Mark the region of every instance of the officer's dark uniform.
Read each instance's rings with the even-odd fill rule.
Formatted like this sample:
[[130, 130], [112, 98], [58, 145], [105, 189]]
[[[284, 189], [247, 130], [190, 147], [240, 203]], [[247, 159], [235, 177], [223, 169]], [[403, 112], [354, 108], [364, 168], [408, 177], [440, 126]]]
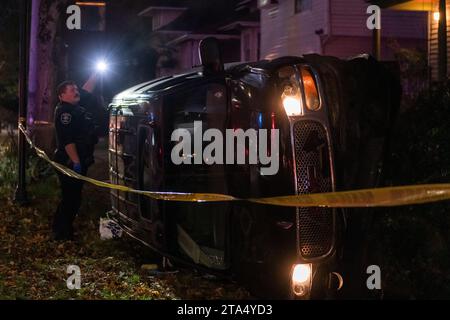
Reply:
[[[93, 153], [95, 145], [98, 141], [96, 133], [96, 125], [90, 113], [80, 106], [75, 106], [65, 102], [60, 102], [55, 110], [54, 119], [56, 134], [57, 149], [54, 156], [55, 161], [71, 169], [73, 168], [73, 164], [65, 150], [65, 146], [72, 143], [75, 144], [81, 165], [81, 174], [86, 175], [88, 167], [94, 163]], [[81, 204], [81, 194], [83, 185], [83, 181], [69, 177], [57, 171], [61, 187], [62, 198], [58, 206], [54, 217], [53, 226], [53, 235], [55, 239], [71, 239], [73, 236], [73, 222], [77, 214]]]

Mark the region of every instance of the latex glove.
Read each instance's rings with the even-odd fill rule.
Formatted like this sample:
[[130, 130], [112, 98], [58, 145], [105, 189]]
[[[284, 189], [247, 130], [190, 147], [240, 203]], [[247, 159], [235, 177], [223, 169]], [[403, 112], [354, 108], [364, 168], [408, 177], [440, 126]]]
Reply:
[[81, 164], [79, 163], [74, 163], [73, 166], [73, 171], [74, 171], [79, 174], [81, 174]]

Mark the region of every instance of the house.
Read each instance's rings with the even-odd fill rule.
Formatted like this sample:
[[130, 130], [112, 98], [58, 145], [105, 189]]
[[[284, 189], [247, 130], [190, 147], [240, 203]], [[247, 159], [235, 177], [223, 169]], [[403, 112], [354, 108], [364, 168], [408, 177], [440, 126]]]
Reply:
[[[316, 53], [344, 58], [364, 53], [374, 53], [374, 31], [369, 29], [366, 24], [370, 15], [366, 12], [370, 4], [385, 3], [381, 10], [380, 60], [394, 60], [400, 49], [413, 49], [428, 55], [432, 78], [437, 78], [437, 23], [435, 10], [422, 4], [431, 3], [435, 6], [436, 0], [394, 0], [390, 1], [348, 0], [251, 0], [216, 1], [198, 0], [173, 1], [170, 7], [165, 0], [158, 5], [153, 1], [151, 6], [142, 11], [139, 16], [145, 18], [151, 18], [153, 22], [153, 45], [158, 49], [161, 56], [157, 69], [157, 76], [180, 72], [199, 64], [197, 47], [201, 39], [208, 36], [215, 36], [220, 40], [223, 48], [225, 62], [238, 61], [252, 61], [262, 59], [271, 59], [286, 55], [300, 55], [310, 53]], [[410, 5], [415, 2], [415, 7]]]
[[[415, 12], [420, 12], [426, 16], [427, 22], [427, 41], [428, 59], [431, 75], [431, 80], [435, 81], [438, 80], [438, 71], [439, 67], [438, 28], [439, 22], [444, 14], [440, 13], [438, 0], [398, 0], [396, 1], [391, 1], [384, 7], [392, 11], [398, 11], [396, 10]], [[450, 62], [448, 58], [449, 56], [450, 44], [448, 43], [450, 38], [450, 30], [449, 26], [450, 18], [450, 5], [449, 1], [446, 1], [445, 8], [446, 24], [444, 33], [445, 41], [447, 47], [444, 64], [446, 67], [446, 73], [444, 77], [450, 73]]]
[[[364, 0], [260, 0], [261, 18], [261, 57], [270, 59], [285, 55], [296, 55], [312, 53], [335, 56], [343, 58], [363, 53], [371, 53], [373, 48], [373, 31], [365, 25], [369, 15], [366, 8], [371, 4]], [[381, 9], [381, 60], [390, 60], [394, 58], [396, 48], [412, 48], [427, 49], [427, 14], [419, 11], [404, 11]]]
[[198, 50], [199, 42], [204, 38], [210, 36], [215, 37], [220, 40], [224, 62], [247, 61], [259, 60], [260, 31], [259, 24], [259, 13], [256, 0], [236, 0], [224, 1], [190, 0], [180, 1], [168, 5], [167, 0], [160, 3], [153, 1], [151, 6], [146, 8], [139, 13], [140, 17], [152, 19], [152, 45], [161, 55], [157, 66], [156, 75], [161, 76], [182, 72], [200, 64]]

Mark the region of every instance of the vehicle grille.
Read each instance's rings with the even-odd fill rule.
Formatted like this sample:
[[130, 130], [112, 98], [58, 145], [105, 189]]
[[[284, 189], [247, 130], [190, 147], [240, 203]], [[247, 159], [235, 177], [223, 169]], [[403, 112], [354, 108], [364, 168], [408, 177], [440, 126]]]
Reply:
[[[298, 121], [293, 125], [294, 146], [297, 182], [297, 194], [329, 192], [332, 191], [332, 185], [328, 141], [325, 130], [321, 124], [315, 121]], [[308, 259], [320, 257], [326, 255], [330, 250], [333, 244], [334, 230], [334, 226], [333, 209], [327, 208], [305, 208], [299, 207], [297, 211], [297, 229], [298, 251], [301, 256]]]

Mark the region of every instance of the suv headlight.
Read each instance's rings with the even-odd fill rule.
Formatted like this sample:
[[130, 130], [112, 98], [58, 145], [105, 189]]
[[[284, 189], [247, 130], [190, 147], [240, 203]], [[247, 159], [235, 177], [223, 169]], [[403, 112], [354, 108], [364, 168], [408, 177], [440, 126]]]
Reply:
[[292, 271], [291, 278], [292, 276], [291, 283], [293, 292], [296, 296], [303, 297], [309, 294], [311, 289], [312, 279], [312, 268], [311, 264], [297, 264], [293, 266]]
[[321, 102], [317, 85], [317, 82], [312, 71], [308, 66], [302, 64], [294, 66], [284, 66], [278, 70], [278, 77], [281, 83], [282, 93], [281, 98], [282, 104], [287, 116], [301, 116], [305, 114], [305, 110], [314, 111], [320, 110]]
[[290, 116], [296, 116], [301, 115], [303, 114], [302, 109], [302, 101], [299, 95], [297, 90], [290, 86], [286, 86], [282, 95], [282, 100], [283, 106], [287, 115]]

